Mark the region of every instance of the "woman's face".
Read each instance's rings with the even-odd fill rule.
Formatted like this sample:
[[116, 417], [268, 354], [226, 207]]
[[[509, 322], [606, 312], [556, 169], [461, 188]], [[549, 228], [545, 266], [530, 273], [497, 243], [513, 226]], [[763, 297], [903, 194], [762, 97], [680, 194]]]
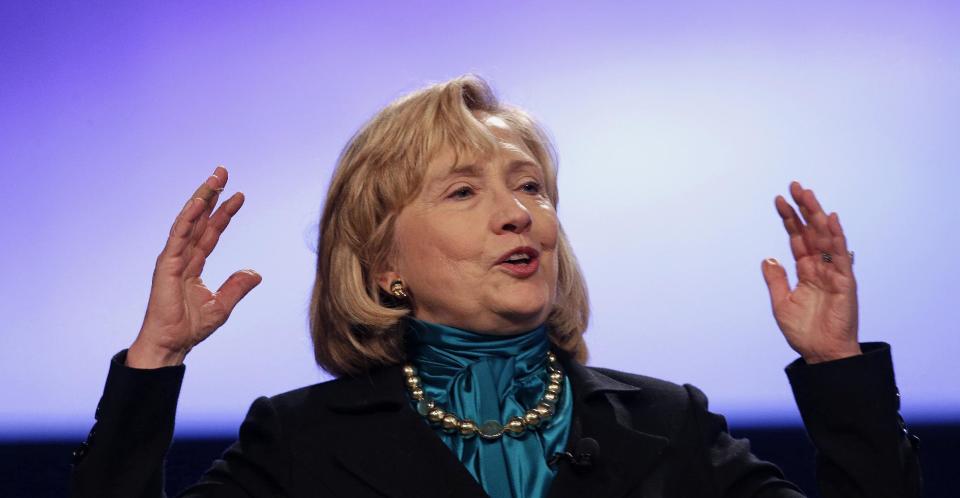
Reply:
[[558, 224], [555, 208], [546, 194], [542, 169], [520, 138], [503, 120], [495, 116], [478, 115], [497, 137], [500, 143], [496, 153], [486, 158], [463, 158], [455, 165], [452, 151], [442, 154], [428, 165], [424, 187], [414, 201], [403, 209], [396, 220], [395, 234], [396, 254], [391, 271], [381, 275], [380, 284], [386, 290], [394, 278], [402, 280], [413, 301], [414, 316], [423, 320], [490, 334], [512, 334], [531, 330], [545, 321], [556, 299]]

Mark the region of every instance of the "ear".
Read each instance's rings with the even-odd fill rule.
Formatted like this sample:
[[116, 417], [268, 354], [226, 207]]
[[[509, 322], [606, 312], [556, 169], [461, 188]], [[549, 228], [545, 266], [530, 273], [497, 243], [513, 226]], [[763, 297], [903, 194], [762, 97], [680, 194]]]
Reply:
[[397, 280], [402, 280], [398, 272], [391, 269], [377, 273], [376, 276], [378, 286], [385, 292], [390, 295], [390, 287], [392, 283]]

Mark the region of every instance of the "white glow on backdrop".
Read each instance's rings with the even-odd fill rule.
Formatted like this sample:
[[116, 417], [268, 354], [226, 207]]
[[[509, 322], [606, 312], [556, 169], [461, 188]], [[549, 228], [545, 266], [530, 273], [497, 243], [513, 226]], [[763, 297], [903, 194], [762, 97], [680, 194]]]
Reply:
[[906, 418], [960, 418], [960, 390], [953, 365], [959, 353], [957, 293], [958, 211], [952, 201], [959, 181], [960, 39], [956, 5], [803, 3], [790, 12], [760, 3], [685, 6], [530, 3], [456, 8], [440, 2], [405, 9], [362, 3], [340, 8], [286, 4], [282, 7], [184, 4], [179, 6], [25, 7], [2, 18], [0, 149], [3, 225], [0, 372], [3, 376], [0, 438], [78, 436], [88, 430], [112, 354], [132, 343], [142, 319], [152, 267], [173, 217], [194, 187], [220, 162], [231, 168], [229, 191], [242, 190], [248, 199], [204, 271], [212, 286], [240, 267], [256, 268], [265, 279], [241, 304], [225, 326], [189, 355], [177, 427], [183, 433], [233, 433], [253, 398], [326, 379], [313, 365], [305, 321], [314, 264], [315, 226], [327, 181], [339, 150], [365, 119], [402, 92], [473, 70], [489, 79], [506, 101], [528, 108], [550, 128], [561, 154], [561, 217], [589, 281], [594, 313], [588, 337], [594, 364], [696, 384], [734, 424], [799, 422], [782, 367], [794, 358], [772, 319], [759, 265], [766, 256], [790, 261], [789, 247], [772, 202], [796, 178], [817, 192], [826, 209], [838, 211], [857, 256], [862, 339], [891, 342]]

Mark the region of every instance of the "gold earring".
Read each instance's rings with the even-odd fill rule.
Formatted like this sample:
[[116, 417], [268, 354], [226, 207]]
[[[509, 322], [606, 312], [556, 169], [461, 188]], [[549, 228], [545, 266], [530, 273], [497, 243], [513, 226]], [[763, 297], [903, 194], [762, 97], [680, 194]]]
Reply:
[[396, 280], [391, 283], [390, 290], [391, 294], [395, 297], [399, 299], [403, 299], [408, 297], [401, 280]]

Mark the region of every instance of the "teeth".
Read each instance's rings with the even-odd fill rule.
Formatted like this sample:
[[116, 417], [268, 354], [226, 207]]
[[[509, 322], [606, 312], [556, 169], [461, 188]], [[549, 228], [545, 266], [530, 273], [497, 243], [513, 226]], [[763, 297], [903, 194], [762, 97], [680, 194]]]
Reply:
[[527, 255], [523, 253], [517, 253], [512, 255], [505, 261], [510, 261], [527, 260], [531, 258]]

